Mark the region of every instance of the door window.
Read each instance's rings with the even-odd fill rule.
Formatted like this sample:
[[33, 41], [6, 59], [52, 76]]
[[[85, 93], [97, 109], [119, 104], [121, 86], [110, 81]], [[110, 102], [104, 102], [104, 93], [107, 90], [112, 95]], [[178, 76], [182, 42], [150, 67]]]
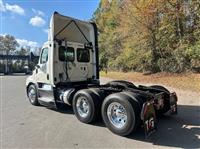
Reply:
[[48, 48], [44, 48], [42, 51], [41, 58], [40, 59], [40, 63], [43, 64], [47, 62], [48, 60]]
[[77, 48], [77, 61], [80, 62], [89, 62], [90, 60], [90, 53], [89, 49], [81, 48]]

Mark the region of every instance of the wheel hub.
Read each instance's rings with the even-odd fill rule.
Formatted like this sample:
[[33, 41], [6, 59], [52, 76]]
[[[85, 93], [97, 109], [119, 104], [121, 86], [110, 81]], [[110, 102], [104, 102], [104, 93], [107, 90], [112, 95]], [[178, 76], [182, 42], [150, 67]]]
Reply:
[[87, 116], [89, 112], [89, 104], [86, 98], [82, 97], [79, 97], [76, 103], [76, 107], [78, 112], [80, 116], [84, 118], [87, 117]]
[[122, 128], [126, 125], [127, 121], [127, 114], [126, 110], [123, 105], [117, 102], [115, 102], [111, 103], [108, 107], [107, 111], [107, 115], [111, 123], [117, 128]]
[[33, 101], [34, 103], [34, 101], [36, 97], [36, 93], [34, 89], [30, 89], [29, 94], [28, 95], [32, 103]]

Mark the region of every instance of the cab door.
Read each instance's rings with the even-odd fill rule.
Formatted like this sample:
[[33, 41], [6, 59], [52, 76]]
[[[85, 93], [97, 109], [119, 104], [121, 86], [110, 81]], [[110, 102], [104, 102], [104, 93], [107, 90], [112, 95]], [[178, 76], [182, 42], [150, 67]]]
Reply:
[[39, 83], [43, 83], [48, 84], [49, 82], [49, 76], [48, 72], [49, 74], [48, 66], [49, 62], [48, 61], [49, 57], [49, 53], [47, 52], [49, 52], [49, 48], [47, 47], [42, 49], [38, 65], [37, 66], [37, 75], [36, 79], [37, 77], [37, 82]]
[[50, 69], [50, 50], [48, 46], [42, 49], [38, 65], [37, 64], [36, 74], [36, 78], [39, 97], [38, 99], [40, 104], [42, 104], [42, 105], [54, 108], [55, 106], [55, 101], [54, 97], [53, 86], [51, 85], [50, 76], [51, 75], [50, 72], [51, 72]]

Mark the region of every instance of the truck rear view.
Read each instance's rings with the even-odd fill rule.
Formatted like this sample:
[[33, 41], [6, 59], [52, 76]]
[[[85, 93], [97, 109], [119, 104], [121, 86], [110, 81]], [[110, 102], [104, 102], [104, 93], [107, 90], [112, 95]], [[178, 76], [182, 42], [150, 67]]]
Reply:
[[97, 28], [95, 24], [96, 23], [83, 21], [61, 15], [56, 12], [53, 15], [51, 20], [48, 41], [43, 46], [38, 64], [33, 72], [33, 75], [27, 78], [26, 84], [27, 94], [30, 102], [34, 105], [43, 105], [52, 108], [58, 108], [58, 103], [63, 103], [72, 106], [76, 117], [82, 122], [87, 123], [92, 123], [98, 118], [102, 117], [105, 124], [111, 131], [119, 135], [126, 136], [135, 130], [139, 127], [143, 126], [145, 130], [146, 135], [148, 135], [156, 129], [157, 121], [157, 115], [168, 113], [174, 114], [177, 113], [177, 97], [175, 93], [170, 93], [167, 89], [162, 86], [155, 85], [153, 86], [137, 86], [130, 82], [120, 80], [108, 82], [108, 83], [100, 86], [99, 79], [98, 43], [97, 34]]

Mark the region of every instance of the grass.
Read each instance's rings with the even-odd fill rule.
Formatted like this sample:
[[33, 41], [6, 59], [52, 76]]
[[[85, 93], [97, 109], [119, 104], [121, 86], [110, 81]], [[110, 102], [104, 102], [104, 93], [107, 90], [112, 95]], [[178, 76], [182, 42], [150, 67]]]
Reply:
[[122, 72], [113, 72], [111, 71], [106, 74], [105, 72], [101, 72], [100, 75], [101, 77], [105, 77], [115, 79], [122, 80], [126, 80], [134, 82], [148, 83], [157, 84], [161, 84], [177, 88], [182, 89], [198, 92], [200, 93], [200, 74], [189, 73], [185, 74], [180, 74], [162, 73], [158, 73], [149, 75], [145, 75], [141, 73], [133, 72], [124, 73]]

